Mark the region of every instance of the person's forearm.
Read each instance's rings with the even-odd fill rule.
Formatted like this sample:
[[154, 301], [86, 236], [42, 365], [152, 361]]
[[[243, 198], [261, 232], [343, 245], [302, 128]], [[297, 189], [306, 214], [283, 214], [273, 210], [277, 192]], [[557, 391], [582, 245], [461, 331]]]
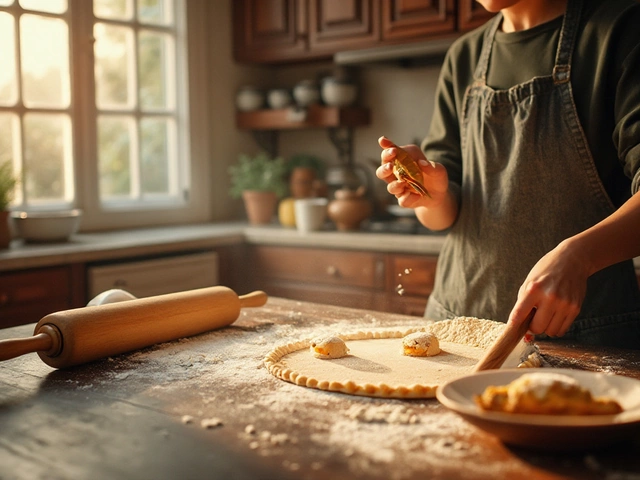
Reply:
[[640, 255], [640, 192], [638, 192], [611, 215], [592, 227], [564, 241], [564, 246], [581, 256], [588, 266], [590, 275], [613, 264], [636, 257]]
[[419, 207], [415, 208], [415, 212], [418, 219], [422, 225], [431, 230], [436, 231], [444, 230], [452, 226], [456, 219], [458, 214], [458, 204], [457, 195], [450, 188], [443, 200], [439, 205], [431, 207]]

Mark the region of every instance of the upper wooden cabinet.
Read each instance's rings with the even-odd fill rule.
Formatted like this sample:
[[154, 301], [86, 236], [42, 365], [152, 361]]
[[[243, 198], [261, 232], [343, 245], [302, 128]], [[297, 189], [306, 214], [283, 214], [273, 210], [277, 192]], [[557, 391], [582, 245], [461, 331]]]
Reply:
[[392, 41], [399, 40], [407, 41], [423, 40], [427, 37], [454, 33], [456, 28], [456, 20], [454, 6], [454, 0], [382, 0], [383, 9], [381, 18], [382, 24], [382, 41]]
[[379, 0], [310, 0], [308, 4], [309, 8], [309, 30], [308, 39], [309, 51], [319, 53], [326, 51], [330, 56], [338, 50], [365, 48], [376, 42], [380, 37], [380, 4]]
[[233, 19], [234, 51], [234, 58], [240, 62], [263, 63], [278, 62], [302, 58], [308, 53], [307, 28], [307, 0], [230, 0], [232, 4]]
[[231, 0], [233, 8], [234, 60], [243, 63], [280, 63], [313, 60], [327, 60], [340, 51], [365, 49], [381, 46], [423, 41], [433, 38], [451, 37], [480, 25], [492, 16], [473, 0]]

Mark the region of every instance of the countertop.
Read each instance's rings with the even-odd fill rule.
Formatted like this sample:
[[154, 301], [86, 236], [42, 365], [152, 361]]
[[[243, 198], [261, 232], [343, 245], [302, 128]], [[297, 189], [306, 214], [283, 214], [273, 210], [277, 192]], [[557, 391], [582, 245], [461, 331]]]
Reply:
[[[230, 327], [66, 370], [52, 370], [33, 353], [0, 363], [0, 478], [11, 480], [56, 479], [288, 479], [461, 479], [614, 479], [637, 478], [640, 473], [640, 442], [609, 449], [555, 455], [506, 446], [441, 406], [436, 400], [389, 400], [358, 397], [300, 387], [272, 377], [261, 364], [265, 355], [276, 346], [322, 333], [367, 328], [411, 326], [422, 324], [421, 318], [270, 298], [264, 307], [243, 310], [238, 320]], [[555, 358], [561, 366], [618, 373], [640, 378], [640, 352], [608, 349], [589, 350], [573, 345], [540, 343], [541, 354], [552, 364]], [[0, 330], [0, 339], [32, 335], [33, 324]]]
[[433, 254], [437, 255], [444, 240], [444, 235], [422, 235], [360, 232], [319, 231], [301, 234], [296, 230], [275, 225], [259, 226], [250, 226], [244, 223], [219, 223], [140, 229], [99, 233], [75, 234], [67, 243], [43, 244], [27, 244], [19, 240], [12, 242], [11, 248], [0, 251], [0, 271], [49, 266], [82, 262], [93, 262], [190, 250], [213, 248], [220, 246], [239, 244], [245, 242], [252, 244], [271, 244], [289, 246], [335, 248], [370, 251]]
[[[93, 262], [218, 247], [243, 243], [269, 245], [347, 249], [395, 253], [438, 255], [446, 236], [439, 234], [413, 234], [325, 231], [301, 233], [294, 229], [281, 227], [277, 225], [251, 226], [245, 223], [217, 223], [140, 229], [75, 235], [67, 243], [45, 244], [26, 244], [19, 240], [12, 242], [11, 248], [0, 251], [0, 272], [5, 271], [74, 263]], [[640, 257], [634, 260], [636, 269], [640, 270]]]

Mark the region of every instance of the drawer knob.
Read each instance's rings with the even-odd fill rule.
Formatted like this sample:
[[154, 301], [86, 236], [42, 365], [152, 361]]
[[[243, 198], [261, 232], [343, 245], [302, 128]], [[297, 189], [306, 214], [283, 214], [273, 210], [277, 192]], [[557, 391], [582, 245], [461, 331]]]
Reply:
[[10, 299], [10, 297], [8, 293], [4, 292], [0, 292], [0, 305], [6, 305], [9, 303]]
[[337, 268], [338, 267], [332, 266], [334, 265], [329, 265], [326, 270], [326, 271], [329, 276], [336, 277], [338, 276], [339, 272]]

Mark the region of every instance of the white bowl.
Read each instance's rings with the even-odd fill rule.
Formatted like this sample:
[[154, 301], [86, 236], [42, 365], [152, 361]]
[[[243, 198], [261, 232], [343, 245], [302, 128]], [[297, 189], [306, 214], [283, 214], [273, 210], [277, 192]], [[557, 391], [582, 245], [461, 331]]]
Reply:
[[78, 231], [79, 226], [82, 215], [82, 211], [78, 209], [71, 210], [44, 212], [12, 212], [12, 220], [18, 236], [28, 242], [56, 242], [67, 241], [69, 237]]
[[356, 101], [358, 90], [355, 84], [339, 82], [331, 78], [327, 78], [322, 82], [321, 93], [322, 99], [326, 105], [336, 107], [343, 107], [352, 105]]

